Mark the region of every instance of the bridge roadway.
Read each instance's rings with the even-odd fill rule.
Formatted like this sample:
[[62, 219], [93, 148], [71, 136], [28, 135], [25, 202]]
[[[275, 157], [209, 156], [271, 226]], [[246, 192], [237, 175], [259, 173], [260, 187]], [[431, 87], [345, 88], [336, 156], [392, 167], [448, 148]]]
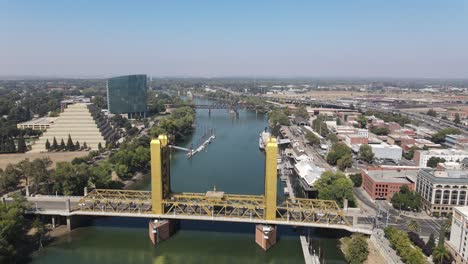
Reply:
[[[211, 212], [206, 212], [202, 207], [195, 207], [184, 212], [179, 205], [179, 209], [173, 206], [168, 206], [168, 212], [164, 214], [156, 214], [152, 213], [150, 200], [137, 204], [135, 202], [125, 205], [125, 202], [117, 202], [117, 207], [128, 208], [124, 210], [119, 210], [115, 207], [111, 207], [112, 201], [96, 200], [92, 192], [86, 196], [69, 197], [65, 196], [44, 196], [28, 197], [27, 199], [30, 203], [30, 208], [27, 213], [34, 214], [69, 217], [78, 216], [132, 217], [154, 219], [169, 219], [192, 220], [213, 221], [236, 222], [261, 224], [298, 226], [324, 228], [339, 229], [354, 232], [368, 234], [372, 233], [371, 217], [365, 217], [359, 210], [351, 209], [341, 217], [336, 213], [330, 213], [317, 211], [313, 212], [309, 210], [296, 211], [290, 207], [288, 212], [284, 207], [278, 206], [278, 216], [276, 220], [265, 220], [261, 214], [262, 210], [252, 211], [247, 210], [234, 215], [232, 210], [228, 215], [226, 209], [224, 211], [217, 209], [213, 206]], [[193, 210], [199, 208], [203, 213], [195, 213], [189, 210]], [[6, 198], [6, 203], [13, 200], [10, 198]], [[286, 203], [287, 207], [292, 204]], [[148, 191], [144, 193], [150, 195]], [[280, 214], [288, 214], [288, 216]]]

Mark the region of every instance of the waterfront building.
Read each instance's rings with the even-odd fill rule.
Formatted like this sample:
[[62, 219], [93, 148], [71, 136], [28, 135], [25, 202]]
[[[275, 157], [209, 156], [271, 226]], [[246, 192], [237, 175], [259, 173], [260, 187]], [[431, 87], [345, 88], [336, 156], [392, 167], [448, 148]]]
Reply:
[[419, 170], [417, 175], [416, 190], [422, 196], [423, 208], [429, 215], [448, 215], [452, 213], [452, 208], [455, 206], [463, 206], [467, 205], [468, 177], [468, 171], [464, 170], [437, 170], [435, 169], [425, 168]]
[[62, 139], [67, 142], [69, 134], [75, 144], [77, 140], [82, 146], [85, 141], [87, 146], [96, 151], [100, 142], [102, 147], [105, 147], [106, 143], [114, 142], [118, 138], [117, 133], [110, 125], [106, 117], [101, 113], [99, 108], [92, 104], [82, 103], [68, 105], [46, 132], [38, 140], [32, 147], [32, 152], [42, 152], [46, 151], [45, 144], [47, 139], [51, 145], [55, 136], [59, 145]]
[[417, 172], [415, 169], [403, 169], [381, 168], [374, 168], [370, 167], [366, 170], [361, 170], [362, 181], [362, 185], [363, 189], [367, 192], [372, 199], [384, 199], [390, 201], [393, 196], [393, 194], [399, 192], [401, 187], [406, 184], [411, 190], [415, 190], [415, 184]]
[[460, 264], [468, 264], [467, 240], [468, 234], [468, 206], [462, 207], [454, 207], [453, 210], [451, 229], [450, 235], [450, 239], [445, 243], [452, 256], [454, 257], [455, 263]]
[[111, 114], [127, 114], [129, 118], [140, 117], [145, 117], [147, 109], [147, 79], [146, 75], [129, 75], [125, 76], [121, 76], [108, 79], [107, 84], [107, 93], [108, 109]]
[[468, 157], [468, 152], [463, 150], [455, 149], [431, 149], [427, 150], [415, 150], [413, 159], [416, 164], [417, 165], [421, 167], [427, 167], [427, 163], [430, 158], [433, 157], [437, 157], [445, 159], [445, 161], [456, 162], [461, 162], [463, 159]]
[[320, 178], [321, 174], [325, 171], [323, 168], [316, 166], [313, 162], [306, 160], [301, 160], [294, 165], [294, 171], [298, 178], [299, 188], [299, 192], [302, 197], [307, 198], [316, 198], [314, 192], [313, 184], [314, 184], [316, 180]]

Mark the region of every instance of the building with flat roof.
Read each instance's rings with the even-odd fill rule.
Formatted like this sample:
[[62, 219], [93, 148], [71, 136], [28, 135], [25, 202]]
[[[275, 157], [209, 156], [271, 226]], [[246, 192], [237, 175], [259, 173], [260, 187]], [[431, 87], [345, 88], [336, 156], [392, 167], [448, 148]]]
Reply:
[[127, 114], [130, 119], [138, 116], [145, 117], [147, 109], [147, 79], [146, 75], [128, 75], [108, 79], [107, 84], [107, 91], [108, 109], [111, 114]]
[[468, 207], [464, 206], [465, 207], [454, 207], [453, 209], [451, 229], [450, 235], [450, 239], [444, 243], [448, 246], [447, 248], [450, 252], [454, 259], [457, 264], [468, 264], [467, 238], [468, 236]]
[[374, 168], [368, 168], [368, 170], [361, 170], [362, 182], [362, 186], [365, 191], [370, 195], [372, 199], [384, 199], [389, 201], [392, 198], [393, 194], [399, 192], [401, 187], [406, 184], [413, 191], [415, 187], [414, 179], [416, 178], [417, 172], [416, 170], [399, 170], [380, 168], [372, 169]]
[[461, 162], [463, 159], [468, 157], [468, 152], [463, 150], [453, 149], [431, 149], [427, 150], [415, 150], [413, 159], [416, 164], [417, 165], [421, 167], [427, 167], [427, 163], [430, 158], [433, 157], [437, 157], [442, 158], [446, 161], [451, 162]]
[[452, 208], [455, 206], [463, 206], [467, 205], [468, 175], [468, 171], [464, 170], [438, 170], [427, 168], [425, 168], [418, 171], [416, 187], [416, 191], [421, 194], [423, 205], [423, 209], [430, 215], [448, 215], [452, 213]]
[[22, 123], [18, 123], [17, 126], [18, 129], [29, 129], [46, 131], [53, 124], [57, 118], [55, 117], [41, 117], [43, 118], [38, 118], [27, 121]]
[[374, 158], [376, 159], [380, 159], [384, 160], [387, 159], [396, 161], [400, 161], [402, 157], [402, 152], [403, 152], [401, 147], [395, 145], [391, 145], [384, 143], [380, 144], [369, 144], [369, 145], [372, 149], [373, 154], [374, 152]]

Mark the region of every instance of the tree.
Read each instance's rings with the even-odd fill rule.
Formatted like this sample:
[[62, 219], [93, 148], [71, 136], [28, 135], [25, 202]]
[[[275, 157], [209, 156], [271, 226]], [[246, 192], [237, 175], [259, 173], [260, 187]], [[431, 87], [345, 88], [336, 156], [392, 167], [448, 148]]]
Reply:
[[86, 150], [88, 149], [87, 143], [85, 141], [83, 144], [83, 149]]
[[432, 253], [435, 247], [435, 238], [433, 233], [431, 233], [431, 234], [428, 241], [425, 245], [423, 249], [423, 253], [427, 256], [430, 256]]
[[358, 117], [357, 121], [359, 124], [361, 129], [362, 128], [366, 128], [367, 126], [367, 118], [364, 116], [362, 115]]
[[451, 255], [450, 254], [443, 244], [442, 246], [440, 246], [439, 245], [435, 247], [432, 253], [432, 258], [434, 263], [437, 264], [442, 264], [444, 263], [444, 259], [449, 259]]
[[420, 249], [413, 246], [411, 242], [407, 233], [401, 230], [399, 230], [394, 227], [385, 227], [384, 230], [385, 235], [397, 253], [402, 259], [404, 263], [420, 264], [427, 263]]
[[351, 149], [343, 143], [337, 143], [333, 145], [326, 158], [327, 162], [331, 165], [337, 165], [339, 159], [340, 159], [348, 155], [351, 155]]
[[269, 113], [269, 121], [271, 129], [273, 135], [277, 135], [279, 134], [279, 130], [282, 125], [289, 125], [289, 121], [288, 117], [283, 111], [279, 109], [275, 109]]
[[101, 142], [99, 142], [98, 146], [98, 150], [101, 151], [103, 147], [102, 146]]
[[391, 132], [390, 131], [388, 128], [384, 127], [373, 127], [369, 130], [373, 133], [377, 135], [387, 135]]
[[51, 147], [50, 143], [48, 139], [46, 139], [46, 141], [45, 146], [46, 150], [50, 151]]
[[435, 143], [441, 143], [445, 140], [445, 136], [451, 134], [461, 134], [461, 132], [459, 129], [453, 128], [447, 128], [440, 130], [440, 131], [432, 136], [431, 141], [433, 141]]
[[79, 141], [76, 141], [75, 146], [74, 145], [75, 150], [80, 150], [81, 149]]
[[59, 146], [55, 137], [53, 139], [52, 150], [59, 150]]
[[420, 194], [416, 192], [409, 189], [407, 185], [403, 185], [398, 193], [394, 193], [394, 194], [391, 199], [391, 202], [394, 208], [396, 209], [408, 211], [408, 210], [412, 211], [413, 210], [420, 211], [420, 210], [422, 206], [421, 198]]
[[429, 160], [427, 162], [427, 167], [436, 168], [438, 163], [444, 163], [446, 160], [443, 158], [432, 156], [434, 157], [429, 158]]
[[59, 146], [59, 150], [66, 150], [66, 146], [64, 141], [62, 137], [61, 142]]
[[52, 175], [53, 185], [53, 191], [65, 195], [82, 195], [83, 193], [84, 187], [87, 187], [90, 173], [89, 171], [89, 167], [85, 164], [74, 165], [69, 162], [57, 162], [55, 171]]
[[337, 134], [329, 133], [326, 137], [326, 139], [332, 143], [333, 144], [337, 143], [339, 140], [337, 136], [335, 135]]
[[426, 114], [430, 116], [435, 117], [437, 116], [437, 112], [433, 109], [429, 109]]
[[70, 134], [69, 133], [68, 138], [66, 146], [66, 150], [69, 151], [73, 151], [75, 146], [74, 145]]
[[37, 233], [36, 233], [39, 238], [38, 239], [39, 245], [39, 249], [42, 249], [43, 247], [43, 240], [48, 231], [46, 226], [39, 218], [35, 218], [31, 226], [35, 229]]
[[97, 95], [92, 98], [92, 103], [98, 107], [102, 109], [108, 108], [107, 107], [107, 103], [105, 99], [101, 96]]
[[320, 139], [313, 133], [309, 131], [308, 130], [305, 136], [306, 140], [310, 143], [308, 144], [315, 145], [319, 145], [320, 143]]
[[373, 158], [374, 158], [374, 154], [371, 147], [367, 144], [362, 144], [359, 149], [358, 156], [359, 154], [359, 159], [363, 160], [364, 161], [369, 163], [372, 162]]
[[322, 173], [321, 177], [314, 183], [314, 188], [318, 191], [318, 195], [319, 199], [330, 200], [334, 200], [342, 207], [344, 203], [344, 199], [347, 199], [349, 202], [350, 207], [355, 204], [354, 196], [352, 190], [353, 184], [350, 179], [346, 178], [346, 176], [341, 172], [334, 173], [330, 171]]
[[21, 245], [26, 242], [26, 239], [24, 229], [25, 222], [24, 217], [27, 202], [24, 197], [14, 197], [14, 201], [11, 203], [0, 203], [0, 263], [18, 263], [21, 258], [24, 258], [23, 252], [19, 250]]
[[461, 122], [459, 113], [455, 113], [454, 122], [456, 124], [460, 124]]
[[18, 185], [21, 178], [21, 173], [14, 165], [10, 164], [8, 164], [4, 171], [0, 168], [0, 194], [9, 192], [15, 190]]
[[306, 119], [306, 120], [309, 119], [309, 115], [307, 110], [305, 106], [301, 106], [296, 109], [295, 114], [296, 117], [300, 117]]
[[22, 136], [18, 139], [18, 145], [17, 152], [22, 153], [26, 152], [27, 151], [27, 147], [24, 139]]
[[413, 159], [415, 150], [419, 150], [421, 149], [416, 146], [412, 146], [408, 151], [403, 154], [403, 157], [408, 160], [412, 160]]
[[353, 183], [353, 186], [356, 187], [360, 187], [362, 184], [362, 175], [359, 173], [355, 173], [357, 174], [352, 174], [351, 173], [350, 178]]
[[346, 241], [344, 245], [344, 253], [346, 261], [351, 264], [359, 264], [364, 263], [367, 259], [369, 254], [369, 250], [367, 240], [362, 234], [353, 234], [350, 239], [346, 240], [344, 241]]
[[351, 154], [346, 154], [337, 161], [337, 165], [338, 167], [341, 171], [345, 171], [348, 168], [352, 167], [353, 162]]

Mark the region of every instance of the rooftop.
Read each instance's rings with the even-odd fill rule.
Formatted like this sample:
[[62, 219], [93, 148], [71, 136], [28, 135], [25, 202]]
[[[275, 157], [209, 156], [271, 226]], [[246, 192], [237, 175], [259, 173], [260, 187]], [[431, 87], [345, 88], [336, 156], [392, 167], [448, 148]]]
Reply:
[[417, 170], [399, 170], [401, 171], [395, 170], [372, 170], [368, 171], [364, 172], [375, 181], [377, 182], [404, 183], [411, 183], [413, 182], [409, 180], [411, 179], [415, 179], [417, 174]]
[[423, 153], [429, 155], [468, 155], [468, 152], [463, 150], [457, 149], [430, 149], [428, 150], [420, 150], [422, 154]]
[[457, 211], [461, 214], [466, 218], [468, 217], [468, 206], [462, 206], [458, 207], [453, 207], [453, 209]]
[[296, 171], [299, 176], [300, 177], [310, 186], [312, 186], [315, 181], [319, 178], [324, 171], [324, 169], [319, 167], [308, 161], [300, 161], [294, 165]]
[[41, 118], [34, 119], [24, 122], [17, 124], [19, 125], [44, 125], [52, 123], [58, 118], [56, 117], [43, 117]]

